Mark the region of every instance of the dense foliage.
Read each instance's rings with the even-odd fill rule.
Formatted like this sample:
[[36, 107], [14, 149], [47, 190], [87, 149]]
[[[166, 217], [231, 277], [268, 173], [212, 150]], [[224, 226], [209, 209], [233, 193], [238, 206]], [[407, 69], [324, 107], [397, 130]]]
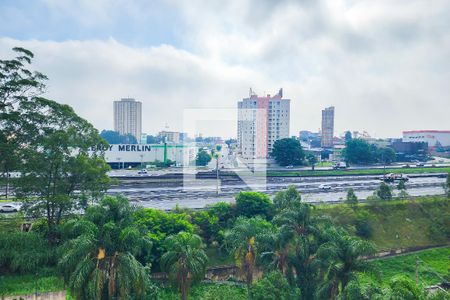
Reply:
[[87, 209], [85, 214], [82, 218], [69, 220], [64, 226], [64, 231], [67, 236], [67, 241], [62, 247], [63, 253], [59, 262], [59, 266], [70, 291], [79, 299], [106, 299], [134, 297], [136, 299], [148, 299], [154, 295], [148, 273], [149, 269], [143, 266], [136, 258], [150, 252], [152, 244], [146, 233], [146, 229], [134, 223], [132, 211], [127, 199], [122, 197], [108, 197], [102, 199], [98, 206], [92, 206]]
[[[104, 160], [101, 150], [106, 144], [92, 125], [76, 114], [70, 106], [61, 104], [40, 96], [45, 90], [44, 81], [48, 78], [41, 73], [29, 70], [27, 65], [31, 64], [33, 53], [23, 48], [13, 48], [18, 56], [11, 60], [0, 60], [0, 165], [2, 174], [17, 171], [23, 175], [13, 182], [16, 196], [24, 202], [24, 209], [36, 217], [44, 216], [47, 220], [49, 241], [55, 243], [57, 239], [56, 229], [64, 215], [90, 200], [97, 200], [109, 185], [109, 178], [105, 173], [110, 169]], [[92, 151], [91, 146], [101, 146]]]
[[251, 191], [246, 191], [244, 192], [240, 192], [236, 197], [236, 210], [238, 215], [249, 217], [259, 215], [265, 218], [271, 218], [273, 205], [268, 195], [262, 193]]
[[210, 162], [212, 158], [210, 154], [206, 151], [202, 149], [197, 153], [196, 160], [196, 165], [199, 166], [205, 166]]
[[396, 159], [395, 151], [391, 148], [385, 147], [379, 147], [374, 144], [369, 144], [366, 140], [360, 139], [350, 139], [346, 141], [346, 146], [343, 151], [343, 156], [346, 162], [356, 164], [369, 164], [378, 162], [381, 163], [389, 164], [395, 161]]
[[271, 155], [275, 159], [278, 164], [282, 166], [295, 165], [302, 165], [305, 155], [300, 143], [298, 140], [291, 138], [284, 138], [274, 142], [273, 149]]
[[197, 235], [186, 232], [179, 232], [178, 234], [170, 236], [164, 241], [164, 246], [167, 251], [161, 256], [161, 269], [167, 272], [171, 281], [177, 285], [181, 295], [181, 299], [183, 300], [187, 299], [190, 285], [192, 281], [201, 280], [204, 275], [208, 258], [206, 254], [203, 250], [204, 246], [201, 238]]

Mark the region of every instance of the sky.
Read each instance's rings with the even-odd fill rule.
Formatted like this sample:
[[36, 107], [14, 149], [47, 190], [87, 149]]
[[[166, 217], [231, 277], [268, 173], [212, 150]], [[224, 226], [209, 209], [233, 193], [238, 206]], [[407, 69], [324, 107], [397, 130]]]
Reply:
[[[76, 112], [100, 130], [113, 128], [113, 101], [125, 97], [132, 97], [143, 103], [143, 132], [155, 134], [167, 126], [170, 130], [183, 130], [183, 116], [186, 110], [199, 109], [237, 108], [237, 101], [248, 96], [250, 86], [259, 95], [274, 94], [282, 87], [286, 98], [291, 99], [290, 135], [298, 135], [299, 130], [317, 131], [321, 124], [321, 109], [335, 105], [335, 136], [347, 130], [364, 130], [376, 137], [400, 137], [403, 130], [450, 129], [450, 0], [294, 0], [229, 0], [152, 1], [142, 0], [0, 0], [0, 59], [13, 58], [12, 47], [19, 46], [27, 48], [36, 55], [32, 67], [48, 76], [46, 97], [72, 106]], [[204, 136], [236, 137], [236, 121], [210, 121], [200, 129]]]

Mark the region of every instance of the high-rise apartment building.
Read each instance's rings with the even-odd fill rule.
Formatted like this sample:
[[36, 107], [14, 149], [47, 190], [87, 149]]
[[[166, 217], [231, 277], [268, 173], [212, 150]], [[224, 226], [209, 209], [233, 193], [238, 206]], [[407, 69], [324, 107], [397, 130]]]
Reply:
[[130, 134], [136, 137], [137, 140], [139, 141], [141, 137], [142, 119], [142, 103], [132, 98], [123, 98], [119, 101], [114, 101], [114, 130], [119, 133], [123, 135]]
[[321, 146], [324, 148], [331, 148], [333, 147], [334, 125], [334, 106], [326, 108], [322, 111], [322, 125], [321, 142]]
[[282, 88], [279, 93], [273, 96], [259, 97], [250, 90], [249, 98], [245, 98], [238, 102], [238, 146], [242, 157], [246, 159], [261, 158], [265, 158], [269, 156], [272, 150], [274, 142], [280, 139], [289, 137], [290, 109], [290, 99], [282, 99]]

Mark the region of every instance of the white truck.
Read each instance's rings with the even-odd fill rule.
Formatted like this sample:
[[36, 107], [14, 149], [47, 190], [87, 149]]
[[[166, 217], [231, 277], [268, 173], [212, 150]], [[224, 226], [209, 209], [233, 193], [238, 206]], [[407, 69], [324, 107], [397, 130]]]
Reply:
[[346, 169], [347, 167], [347, 166], [346, 162], [337, 162], [333, 167], [333, 169], [337, 170], [338, 169]]

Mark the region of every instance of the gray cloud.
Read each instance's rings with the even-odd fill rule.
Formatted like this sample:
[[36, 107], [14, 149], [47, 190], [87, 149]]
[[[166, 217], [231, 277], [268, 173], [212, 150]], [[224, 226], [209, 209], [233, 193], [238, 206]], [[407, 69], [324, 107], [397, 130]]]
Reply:
[[[450, 59], [450, 3], [444, 0], [428, 1], [347, 1], [341, 0], [319, 1], [192, 1], [187, 2], [169, 1], [182, 19], [176, 22], [184, 25], [179, 30], [180, 46], [163, 45], [145, 48], [138, 48], [123, 44], [113, 39], [59, 42], [30, 40], [24, 41], [5, 38], [0, 39], [0, 55], [10, 55], [9, 48], [18, 45], [26, 46], [37, 53], [36, 67], [50, 76], [49, 95], [72, 106], [100, 129], [112, 127], [112, 101], [123, 96], [132, 96], [144, 102], [144, 129], [152, 134], [158, 131], [167, 123], [174, 129], [181, 129], [182, 108], [209, 107], [235, 107], [238, 99], [246, 96], [249, 86], [261, 94], [273, 92], [283, 86], [287, 97], [291, 98], [291, 133], [296, 134], [299, 129], [316, 130], [320, 125], [320, 110], [327, 105], [336, 105], [336, 126], [338, 133], [350, 129], [366, 130], [378, 136], [399, 136], [404, 129], [449, 129]], [[235, 135], [235, 128], [212, 127], [219, 135]], [[102, 1], [92, 11], [102, 10]], [[105, 22], [106, 14], [99, 16]]]

